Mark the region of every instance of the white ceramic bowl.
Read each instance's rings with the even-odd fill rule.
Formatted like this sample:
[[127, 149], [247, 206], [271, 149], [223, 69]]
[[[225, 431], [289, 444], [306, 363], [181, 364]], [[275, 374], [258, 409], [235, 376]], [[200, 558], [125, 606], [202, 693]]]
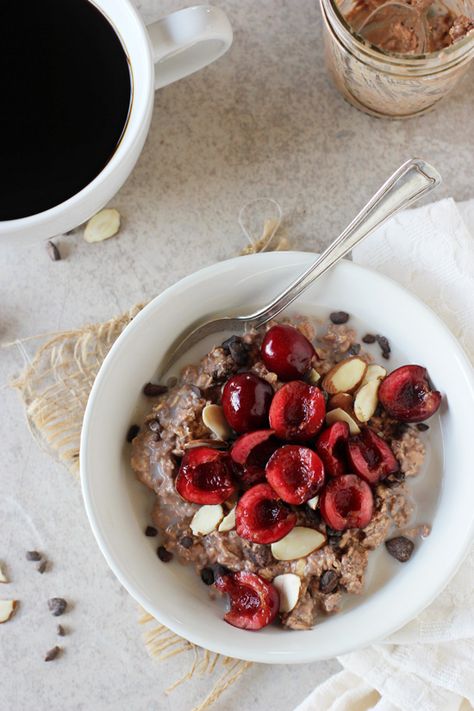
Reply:
[[[93, 386], [84, 421], [81, 446], [81, 471], [84, 500], [94, 534], [107, 561], [122, 584], [147, 611], [179, 635], [210, 650], [246, 660], [271, 663], [307, 662], [330, 657], [361, 647], [387, 636], [419, 613], [441, 591], [462, 560], [474, 528], [474, 478], [472, 474], [472, 434], [474, 430], [474, 382], [470, 364], [454, 337], [426, 306], [395, 283], [378, 274], [345, 261], [308, 290], [291, 310], [326, 316], [331, 310], [342, 309], [356, 316], [370, 332], [386, 334], [393, 347], [392, 368], [407, 362], [426, 365], [437, 387], [446, 394], [439, 417], [433, 418], [429, 433], [429, 455], [425, 470], [412, 485], [418, 506], [417, 521], [432, 523], [432, 534], [418, 546], [410, 562], [401, 565], [389, 557], [383, 547], [371, 555], [366, 590], [362, 596], [349, 596], [343, 613], [325, 619], [311, 631], [286, 631], [272, 625], [255, 634], [234, 628], [222, 621], [222, 601], [211, 601], [207, 589], [192, 570], [176, 561], [164, 566], [156, 557], [156, 540], [143, 536], [154, 496], [135, 480], [128, 461], [131, 446], [124, 444], [128, 427], [145, 407], [140, 393], [143, 383], [151, 379], [166, 348], [181, 328], [208, 312], [244, 310], [265, 303], [314, 260], [314, 255], [299, 253], [269, 253], [234, 259], [208, 267], [180, 281], [157, 297], [133, 320], [111, 349]], [[190, 355], [189, 361], [208, 351], [209, 341]]]

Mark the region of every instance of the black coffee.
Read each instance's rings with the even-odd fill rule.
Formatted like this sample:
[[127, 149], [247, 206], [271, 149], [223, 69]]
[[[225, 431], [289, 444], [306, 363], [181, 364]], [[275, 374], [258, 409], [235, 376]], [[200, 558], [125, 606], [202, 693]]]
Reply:
[[131, 100], [131, 77], [127, 58], [120, 40], [104, 15], [87, 0], [0, 0], [0, 220], [15, 219], [41, 212], [59, 204], [74, 195], [94, 179], [109, 161], [119, 142], [127, 122]]

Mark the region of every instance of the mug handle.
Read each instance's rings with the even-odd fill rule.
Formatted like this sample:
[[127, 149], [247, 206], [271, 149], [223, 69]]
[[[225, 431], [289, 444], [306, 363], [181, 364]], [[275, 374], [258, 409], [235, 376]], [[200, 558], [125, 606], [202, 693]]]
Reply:
[[155, 90], [191, 74], [206, 66], [224, 54], [231, 45], [233, 37], [232, 28], [226, 14], [218, 7], [199, 5], [177, 11], [147, 26], [151, 42], [153, 59], [155, 66]]

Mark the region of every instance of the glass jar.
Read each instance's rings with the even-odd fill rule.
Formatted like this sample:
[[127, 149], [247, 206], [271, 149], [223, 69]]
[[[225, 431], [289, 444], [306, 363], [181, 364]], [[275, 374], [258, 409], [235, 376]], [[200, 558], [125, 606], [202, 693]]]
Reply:
[[[353, 31], [342, 15], [341, 7], [346, 0], [320, 0], [324, 24], [325, 59], [327, 68], [336, 86], [344, 97], [358, 109], [375, 116], [393, 118], [408, 118], [426, 112], [451, 91], [466, 71], [474, 55], [474, 37], [472, 32], [443, 50], [421, 55], [397, 55], [379, 49], [365, 41]], [[460, 12], [466, 15], [465, 5]]]

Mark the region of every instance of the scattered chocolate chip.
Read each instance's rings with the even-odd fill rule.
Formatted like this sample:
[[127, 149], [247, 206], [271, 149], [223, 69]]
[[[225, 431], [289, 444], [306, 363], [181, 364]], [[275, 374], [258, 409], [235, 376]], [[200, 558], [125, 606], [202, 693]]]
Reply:
[[233, 335], [221, 344], [225, 353], [231, 356], [237, 366], [243, 366], [247, 364], [249, 356], [249, 348], [247, 344], [245, 344], [241, 337]]
[[361, 350], [361, 345], [357, 343], [354, 343], [348, 350], [348, 355], [352, 355], [351, 356], [359, 354]]
[[328, 536], [328, 537], [327, 541], [330, 546], [335, 548], [338, 547], [339, 547], [341, 538], [340, 537]]
[[382, 357], [387, 360], [390, 359], [390, 352], [383, 351], [382, 353]]
[[150, 537], [154, 537], [156, 536], [158, 532], [156, 528], [150, 525], [146, 527], [145, 532], [145, 536]]
[[130, 444], [135, 437], [136, 437], [140, 430], [139, 426], [135, 424], [131, 425], [127, 433], [126, 437], [126, 441]]
[[395, 558], [400, 562], [404, 562], [408, 561], [412, 554], [414, 549], [414, 543], [404, 536], [399, 536], [394, 538], [390, 539], [385, 542], [385, 545], [389, 554]]
[[343, 532], [332, 528], [328, 526], [326, 526], [326, 534], [329, 536], [341, 538], [343, 534]]
[[61, 255], [59, 250], [57, 246], [53, 241], [49, 240], [46, 244], [46, 248], [48, 255], [52, 261], [57, 261], [61, 260]]
[[376, 339], [382, 351], [382, 355], [387, 358], [389, 353], [390, 355], [391, 350], [389, 342], [387, 338], [383, 336], [379, 335], [376, 335]]
[[349, 319], [349, 315], [347, 312], [341, 311], [337, 311], [339, 312], [332, 312], [329, 317], [332, 323], [335, 324], [342, 324], [346, 323]]
[[371, 344], [375, 343], [376, 339], [376, 337], [372, 334], [367, 334], [363, 336], [362, 341], [367, 344]]
[[143, 390], [143, 394], [148, 397], [156, 397], [163, 394], [167, 392], [168, 388], [165, 386], [149, 382], [144, 385]]
[[383, 483], [388, 489], [399, 487], [402, 482], [398, 479], [390, 477], [387, 477], [383, 482]]
[[204, 567], [201, 572], [201, 576], [202, 582], [206, 585], [212, 585], [214, 582], [214, 573], [212, 569], [208, 567]]
[[180, 544], [183, 548], [188, 549], [192, 547], [193, 543], [193, 538], [189, 536], [185, 536], [180, 540]]
[[153, 419], [148, 421], [147, 425], [149, 429], [153, 432], [157, 433], [161, 431], [161, 426], [158, 420], [157, 419]]
[[47, 662], [55, 660], [58, 656], [61, 650], [60, 646], [55, 646], [47, 652], [44, 658], [44, 661]]
[[395, 439], [400, 439], [409, 429], [409, 425], [406, 423], [398, 423], [394, 426], [392, 438]]
[[430, 426], [425, 423], [418, 423], [417, 422], [416, 427], [420, 432], [424, 432], [428, 430]]
[[331, 570], [326, 570], [321, 576], [319, 582], [319, 589], [322, 593], [327, 594], [334, 592], [337, 588], [339, 583], [339, 577], [335, 571]]
[[66, 633], [64, 627], [60, 624], [58, 624], [56, 628], [56, 632], [58, 636], [65, 636]]
[[42, 574], [46, 571], [47, 565], [47, 561], [48, 560], [44, 559], [40, 561], [37, 567], [37, 569], [40, 574]]
[[65, 611], [67, 607], [67, 603], [65, 599], [57, 597], [55, 597], [48, 600], [48, 607], [51, 612], [54, 616], [61, 616]]
[[163, 562], [166, 563], [171, 561], [174, 555], [163, 546], [159, 546], [157, 550], [157, 554], [159, 559]]
[[406, 476], [404, 472], [400, 470], [396, 471], [398, 472], [393, 473], [393, 475], [392, 476], [399, 481], [404, 481]]
[[40, 561], [42, 557], [42, 555], [37, 551], [27, 551], [26, 555], [26, 559], [29, 561]]

